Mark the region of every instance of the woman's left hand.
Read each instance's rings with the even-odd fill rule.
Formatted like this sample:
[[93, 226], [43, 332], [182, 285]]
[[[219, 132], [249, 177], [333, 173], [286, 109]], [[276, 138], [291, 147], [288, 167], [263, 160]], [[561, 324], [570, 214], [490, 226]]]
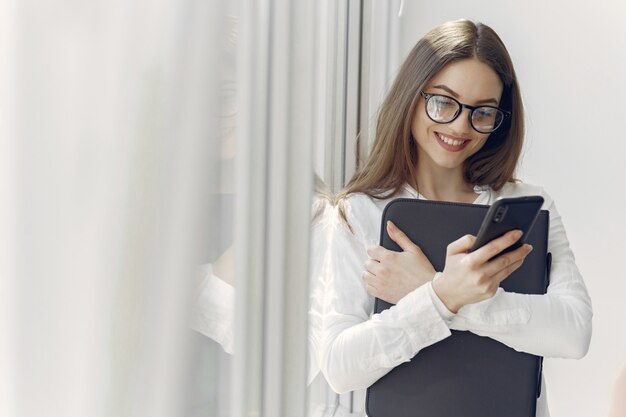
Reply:
[[387, 224], [387, 231], [391, 239], [399, 245], [403, 251], [399, 252], [388, 250], [379, 245], [366, 250], [371, 259], [365, 262], [365, 268], [362, 278], [366, 284], [368, 293], [387, 302], [395, 304], [406, 295], [415, 289], [432, 280], [436, 272], [432, 265], [420, 248], [416, 245], [399, 229], [390, 221]]

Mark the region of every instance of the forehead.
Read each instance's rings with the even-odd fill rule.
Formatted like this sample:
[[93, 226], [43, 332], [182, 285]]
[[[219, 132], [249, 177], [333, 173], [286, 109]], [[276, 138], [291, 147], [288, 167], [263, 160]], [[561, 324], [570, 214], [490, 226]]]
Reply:
[[500, 79], [496, 72], [488, 65], [476, 59], [472, 58], [453, 62], [448, 64], [439, 71], [427, 84], [427, 88], [432, 88], [437, 85], [444, 85], [458, 94], [458, 99], [470, 102], [494, 98], [498, 101], [501, 96], [503, 87]]

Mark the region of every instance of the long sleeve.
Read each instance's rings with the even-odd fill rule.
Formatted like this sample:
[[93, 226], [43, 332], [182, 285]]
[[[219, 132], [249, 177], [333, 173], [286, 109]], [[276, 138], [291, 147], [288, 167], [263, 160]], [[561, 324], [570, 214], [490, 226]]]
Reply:
[[[408, 294], [396, 305], [381, 313], [370, 316], [374, 300], [367, 292], [361, 278], [364, 262], [367, 258], [366, 245], [362, 232], [362, 220], [355, 216], [348, 198], [344, 206], [348, 221], [352, 225], [350, 230], [336, 208], [330, 209], [325, 226], [325, 239], [321, 240], [314, 249], [323, 252], [323, 265], [314, 278], [316, 285], [312, 296], [311, 319], [315, 354], [321, 370], [331, 387], [339, 393], [366, 388], [399, 364], [409, 361], [418, 351], [449, 336], [450, 330], [434, 306], [427, 284]], [[376, 230], [376, 223], [364, 226]]]
[[500, 289], [493, 298], [476, 304], [464, 306], [450, 323], [450, 329], [471, 331], [476, 334], [493, 338], [517, 350], [546, 357], [573, 358], [581, 358], [586, 354], [590, 342], [592, 327], [592, 304], [581, 275], [578, 269], [560, 216], [552, 199], [544, 193], [545, 205], [550, 213], [550, 225], [548, 241], [548, 249], [552, 254], [553, 259], [550, 284], [545, 295], [530, 295], [510, 293]]

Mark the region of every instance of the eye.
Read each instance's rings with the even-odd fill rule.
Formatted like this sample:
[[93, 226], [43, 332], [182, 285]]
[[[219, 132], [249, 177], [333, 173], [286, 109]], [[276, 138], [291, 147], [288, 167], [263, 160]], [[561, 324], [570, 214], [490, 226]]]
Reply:
[[475, 110], [474, 115], [475, 118], [483, 119], [496, 117], [495, 116], [498, 110], [493, 108], [487, 107], [482, 107]]
[[431, 98], [431, 101], [432, 99], [434, 105], [444, 108], [449, 108], [456, 107], [457, 105], [454, 101], [444, 96], [440, 96], [436, 95]]

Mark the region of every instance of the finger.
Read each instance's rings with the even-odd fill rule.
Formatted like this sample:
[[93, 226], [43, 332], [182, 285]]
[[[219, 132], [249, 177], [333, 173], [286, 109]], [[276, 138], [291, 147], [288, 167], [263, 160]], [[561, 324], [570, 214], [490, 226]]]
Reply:
[[474, 261], [481, 264], [485, 263], [516, 242], [521, 238], [522, 234], [521, 230], [514, 230], [506, 233], [503, 236], [496, 238], [470, 254]]
[[447, 255], [452, 255], [462, 253], [469, 251], [472, 247], [476, 239], [475, 236], [469, 234], [464, 236], [449, 244], [447, 248]]
[[485, 271], [488, 276], [493, 276], [503, 270], [507, 268], [511, 265], [524, 260], [527, 255], [532, 251], [532, 246], [527, 244], [526, 244], [513, 251], [496, 257], [488, 262], [485, 266]]
[[377, 261], [381, 261], [383, 257], [388, 250], [384, 248], [381, 246], [371, 246], [371, 247], [367, 249], [367, 253], [370, 258]]
[[414, 244], [406, 234], [402, 231], [392, 222], [388, 220], [387, 225], [387, 230], [389, 235], [391, 239], [399, 245], [402, 249], [404, 251], [415, 253], [422, 251], [418, 246]]
[[367, 293], [375, 297], [379, 297], [381, 295], [381, 291], [378, 287], [377, 282], [377, 278], [371, 274], [366, 271], [363, 271], [362, 278], [364, 282]]
[[378, 297], [378, 291], [376, 288], [369, 284], [366, 284], [365, 286], [367, 293], [371, 295], [371, 296]]
[[371, 286], [373, 287], [376, 281], [376, 276], [370, 272], [368, 271], [363, 271], [362, 274], [362, 279], [366, 284]]
[[378, 262], [370, 259], [371, 260], [367, 260], [364, 264], [365, 270], [375, 276], [382, 276], [383, 274], [384, 267]]
[[516, 270], [523, 264], [524, 259], [522, 259], [515, 262], [499, 272], [492, 277], [492, 280], [493, 278], [495, 284], [499, 285], [503, 280], [507, 278]]

